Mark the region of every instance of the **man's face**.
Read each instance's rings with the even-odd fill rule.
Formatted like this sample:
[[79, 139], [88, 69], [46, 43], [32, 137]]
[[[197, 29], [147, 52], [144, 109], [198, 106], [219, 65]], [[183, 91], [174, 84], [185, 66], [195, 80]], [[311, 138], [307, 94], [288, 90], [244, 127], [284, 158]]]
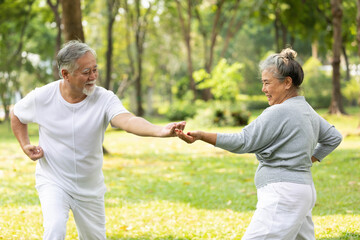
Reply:
[[76, 61], [76, 63], [78, 67], [73, 73], [74, 74], [68, 74], [68, 80], [70, 84], [72, 91], [73, 91], [87, 95], [91, 95], [94, 91], [96, 86], [95, 84], [98, 76], [98, 71], [95, 57], [94, 56], [91, 52], [87, 52], [80, 58]]

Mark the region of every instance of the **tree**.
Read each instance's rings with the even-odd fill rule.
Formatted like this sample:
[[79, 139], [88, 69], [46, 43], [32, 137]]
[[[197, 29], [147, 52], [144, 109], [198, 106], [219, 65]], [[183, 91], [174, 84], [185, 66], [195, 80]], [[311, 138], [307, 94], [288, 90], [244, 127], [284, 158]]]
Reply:
[[147, 8], [143, 9], [140, 0], [134, 0], [134, 9], [131, 9], [127, 1], [124, 1], [127, 21], [127, 26], [131, 29], [134, 34], [133, 36], [135, 44], [134, 54], [132, 53], [131, 48], [131, 35], [130, 31], [127, 32], [128, 48], [128, 56], [130, 61], [132, 73], [130, 74], [134, 77], [136, 96], [136, 113], [139, 117], [144, 115], [143, 103], [142, 88], [143, 55], [144, 53], [144, 47], [146, 36], [148, 24], [149, 16], [150, 15], [152, 6], [150, 2]]
[[192, 51], [191, 42], [191, 33], [192, 11], [192, 2], [191, 0], [187, 0], [186, 3], [185, 11], [186, 13], [187, 19], [184, 18], [183, 13], [183, 7], [180, 2], [179, 0], [176, 0], [177, 7], [180, 24], [183, 35], [183, 39], [186, 47], [187, 55], [187, 66], [189, 81], [189, 88], [193, 93], [194, 99], [196, 99], [196, 88], [194, 79], [192, 75], [193, 73]]
[[[241, 0], [223, 1], [225, 0], [217, 0], [215, 4], [210, 6], [210, 9], [200, 10], [200, 5], [195, 5], [195, 14], [199, 24], [199, 31], [203, 39], [204, 57], [204, 69], [209, 73], [211, 73], [213, 66], [216, 46], [222, 44], [220, 56], [224, 58], [229, 46], [230, 42], [240, 30], [243, 25], [249, 18], [259, 7], [263, 1], [250, 1], [244, 2], [241, 6]], [[203, 94], [203, 99], [208, 100], [212, 98], [211, 89], [204, 89]], [[218, 37], [222, 40], [220, 44], [218, 44]]]
[[9, 117], [10, 104], [15, 92], [19, 89], [19, 77], [21, 69], [22, 53], [27, 36], [26, 31], [29, 25], [30, 19], [33, 17], [32, 12], [32, 7], [35, 0], [30, 0], [23, 2], [16, 2], [8, 1], [5, 3], [0, 3], [2, 6], [0, 13], [0, 87], [0, 99], [2, 103], [5, 114], [5, 120], [7, 121]]
[[343, 12], [342, 11], [341, 0], [331, 0], [332, 23], [333, 27], [333, 50], [332, 48], [333, 54], [332, 65], [333, 71], [332, 82], [333, 86], [331, 103], [329, 109], [329, 113], [334, 114], [344, 114], [345, 112], [343, 107], [341, 91], [340, 80], [340, 59], [342, 43], [341, 24]]
[[64, 27], [63, 31], [64, 31], [65, 42], [72, 40], [79, 40], [85, 43], [85, 39], [82, 24], [82, 18], [81, 5], [80, 0], [61, 0], [62, 6], [62, 19]]
[[59, 74], [58, 67], [56, 63], [55, 58], [61, 47], [62, 40], [61, 21], [61, 16], [59, 10], [60, 0], [56, 0], [55, 4], [54, 2], [53, 4], [52, 0], [47, 0], [47, 2], [51, 9], [54, 14], [55, 21], [56, 25], [57, 31], [56, 41], [54, 58], [53, 65], [53, 75], [55, 80], [59, 79]]
[[[210, 42], [209, 47], [208, 45], [207, 32], [204, 27], [203, 24], [202, 18], [200, 16], [199, 11], [197, 11], [197, 17], [199, 21], [201, 32], [203, 37], [204, 47], [205, 70], [209, 73], [211, 72], [213, 61], [214, 52], [214, 48], [216, 43], [217, 37], [224, 22], [220, 19], [223, 6], [225, 2], [225, 0], [218, 0], [216, 3], [216, 10], [213, 18], [213, 22], [211, 31]], [[212, 97], [211, 90], [208, 88], [203, 90], [203, 99], [206, 100], [210, 100]], [[239, 2], [239, 0], [236, 1]]]
[[107, 89], [111, 88], [110, 87], [111, 78], [112, 70], [112, 65], [113, 45], [113, 26], [115, 21], [115, 17], [117, 16], [120, 5], [120, 1], [118, 0], [107, 0], [107, 16], [108, 20], [107, 31], [107, 41], [106, 62], [106, 72], [105, 83], [104, 87]]
[[[360, 0], [357, 0], [357, 14], [356, 18], [357, 28], [357, 33], [356, 38], [358, 47], [358, 51], [357, 51], [359, 58], [360, 56]], [[359, 121], [358, 130], [360, 130], [360, 123]], [[360, 103], [360, 94], [359, 96], [359, 105]]]
[[357, 51], [359, 58], [360, 56], [360, 0], [357, 0], [357, 14], [356, 18], [357, 28], [357, 33], [356, 38], [358, 47], [358, 51]]

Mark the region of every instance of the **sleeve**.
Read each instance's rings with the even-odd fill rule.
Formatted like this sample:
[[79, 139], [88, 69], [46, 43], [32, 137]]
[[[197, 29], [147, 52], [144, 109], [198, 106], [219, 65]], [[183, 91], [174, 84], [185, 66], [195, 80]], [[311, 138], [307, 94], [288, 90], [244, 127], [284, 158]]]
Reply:
[[320, 118], [319, 138], [317, 146], [315, 148], [313, 156], [317, 158], [320, 161], [326, 157], [329, 154], [340, 144], [342, 140], [342, 136], [338, 130], [332, 125], [329, 124], [326, 120], [321, 117]]
[[115, 94], [111, 92], [111, 96], [109, 101], [107, 105], [106, 106], [106, 117], [108, 121], [109, 122], [116, 116], [123, 113], [129, 113], [129, 112], [123, 105], [121, 101]]
[[23, 124], [27, 124], [32, 122], [36, 122], [36, 106], [35, 91], [37, 90], [33, 90], [18, 102], [15, 105], [13, 110], [15, 117], [16, 115]]
[[239, 133], [218, 133], [217, 136], [216, 147], [224, 149], [234, 153], [258, 153], [262, 151], [268, 147], [275, 140], [280, 133], [282, 127], [279, 125], [283, 124], [276, 121], [269, 121], [277, 115], [277, 111], [267, 111], [265, 110], [260, 116], [248, 125]]

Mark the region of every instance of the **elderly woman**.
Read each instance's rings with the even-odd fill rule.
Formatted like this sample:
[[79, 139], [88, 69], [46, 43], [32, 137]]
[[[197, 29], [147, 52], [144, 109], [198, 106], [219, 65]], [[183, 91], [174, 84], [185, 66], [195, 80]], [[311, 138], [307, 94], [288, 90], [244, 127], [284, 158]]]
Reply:
[[256, 210], [243, 239], [315, 239], [314, 228], [311, 212], [316, 200], [316, 194], [310, 169], [313, 162], [320, 161], [337, 147], [342, 139], [341, 134], [331, 125], [316, 113], [312, 107], [308, 104], [303, 96], [299, 96], [299, 91], [304, 75], [301, 65], [295, 59], [297, 54], [294, 50], [287, 48], [279, 54], [273, 54], [260, 64], [263, 85], [262, 90], [268, 99], [269, 107], [256, 119], [238, 133], [210, 133], [202, 131], [195, 131], [184, 134], [182, 130], [177, 130], [178, 136], [188, 143], [193, 143], [198, 139], [234, 153], [255, 153], [259, 163], [255, 176], [255, 183], [257, 190], [258, 201]]

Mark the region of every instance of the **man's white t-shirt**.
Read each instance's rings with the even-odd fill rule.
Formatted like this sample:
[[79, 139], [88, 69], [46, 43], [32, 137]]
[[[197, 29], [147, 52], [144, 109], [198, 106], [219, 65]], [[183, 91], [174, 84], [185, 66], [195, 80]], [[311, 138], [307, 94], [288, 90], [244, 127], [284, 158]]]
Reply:
[[39, 124], [39, 146], [41, 146], [44, 152], [44, 157], [38, 160], [36, 168], [36, 187], [46, 183], [55, 184], [63, 189], [76, 199], [85, 200], [92, 198], [102, 197], [106, 191], [102, 170], [103, 158], [102, 144], [104, 137], [104, 133], [112, 118], [121, 113], [128, 113], [117, 96], [112, 92], [101, 87], [97, 87], [94, 93], [78, 103], [72, 104], [68, 102], [61, 96], [59, 84], [63, 80], [58, 80], [40, 88], [36, 88], [14, 106], [14, 113], [22, 123], [27, 124], [33, 122]]

